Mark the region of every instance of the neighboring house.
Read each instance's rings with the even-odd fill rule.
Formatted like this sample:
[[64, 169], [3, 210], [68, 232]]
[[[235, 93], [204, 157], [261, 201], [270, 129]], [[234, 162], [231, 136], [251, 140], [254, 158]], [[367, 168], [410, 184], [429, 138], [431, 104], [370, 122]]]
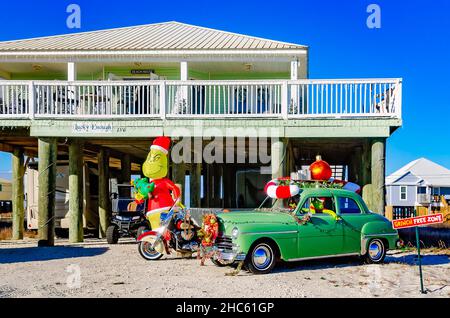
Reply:
[[[0, 76], [7, 80], [0, 82], [0, 150], [11, 152], [15, 149], [23, 150], [25, 155], [37, 158], [39, 153], [52, 162], [56, 159], [50, 154], [58, 153], [57, 161], [67, 160], [69, 155], [68, 144], [78, 146], [73, 141], [83, 141], [80, 151], [84, 158], [99, 174], [99, 184], [106, 184], [108, 170], [102, 169], [110, 162], [110, 173], [119, 174], [120, 183], [129, 181], [131, 172], [138, 174], [153, 138], [164, 134], [179, 143], [179, 136], [192, 136], [192, 142], [203, 137], [202, 149], [188, 153], [189, 160], [170, 164], [170, 177], [184, 189], [190, 189], [190, 207], [216, 207], [235, 208], [241, 200], [244, 207], [258, 205], [265, 182], [273, 178], [289, 175], [312, 163], [318, 153], [336, 169], [335, 177], [344, 177], [363, 186], [373, 183], [377, 198], [383, 197], [385, 180], [384, 163], [385, 144], [390, 135], [402, 124], [402, 78], [328, 79], [309, 79], [309, 50], [307, 46], [244, 35], [175, 22], [167, 22], [139, 26], [11, 41], [0, 42]], [[224, 144], [222, 159], [213, 163], [202, 161], [193, 163], [189, 161], [207, 147], [212, 138], [230, 137], [232, 142]], [[371, 209], [381, 213], [386, 204], [379, 199]], [[244, 139], [245, 152], [238, 148], [237, 138]], [[43, 187], [56, 178], [41, 178]], [[108, 200], [102, 197], [108, 192], [100, 191], [98, 200]], [[90, 190], [99, 188], [94, 179]], [[338, 48], [335, 54], [341, 54], [346, 48]], [[77, 151], [69, 152], [76, 158]], [[80, 192], [74, 188], [69, 193]]]
[[391, 206], [395, 208], [404, 208], [425, 207], [429, 211], [435, 206], [440, 206], [442, 202], [450, 200], [450, 170], [431, 161], [425, 158], [420, 158], [409, 163], [386, 178], [386, 184], [387, 206]]
[[12, 208], [11, 204], [12, 196], [12, 186], [11, 181], [4, 179], [0, 178], [0, 213], [5, 212], [11, 212], [11, 208]]

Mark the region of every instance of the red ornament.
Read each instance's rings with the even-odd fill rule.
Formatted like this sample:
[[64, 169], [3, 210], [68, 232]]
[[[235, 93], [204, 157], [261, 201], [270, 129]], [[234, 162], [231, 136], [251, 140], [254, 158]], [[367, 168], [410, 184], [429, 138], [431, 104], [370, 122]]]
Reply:
[[328, 180], [330, 179], [332, 175], [332, 171], [329, 164], [326, 161], [322, 160], [321, 156], [319, 155], [317, 156], [316, 157], [316, 161], [310, 165], [311, 178], [314, 180]]

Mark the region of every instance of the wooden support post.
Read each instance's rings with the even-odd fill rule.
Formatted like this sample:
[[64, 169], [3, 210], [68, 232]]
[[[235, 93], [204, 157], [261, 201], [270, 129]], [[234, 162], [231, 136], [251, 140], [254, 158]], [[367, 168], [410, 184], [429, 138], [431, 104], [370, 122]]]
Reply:
[[23, 179], [24, 175], [24, 154], [23, 149], [15, 148], [13, 152], [12, 165], [12, 175], [13, 179], [12, 186], [12, 221], [13, 226], [12, 239], [17, 240], [23, 239], [24, 223], [24, 183]]
[[181, 193], [182, 201], [183, 203], [183, 193], [185, 185], [186, 166], [184, 162], [182, 162], [178, 164], [173, 163], [172, 168], [172, 181], [178, 186], [179, 186]]
[[360, 185], [364, 186], [367, 184], [371, 184], [371, 147], [369, 142], [365, 141], [363, 145], [362, 152], [362, 160], [361, 164], [362, 174], [362, 181]]
[[69, 149], [69, 213], [70, 217], [69, 238], [70, 243], [83, 242], [83, 169], [82, 142], [76, 139], [70, 140]]
[[229, 165], [225, 164], [222, 165], [223, 169], [223, 195], [222, 208], [231, 208], [231, 192], [235, 187], [231, 187], [231, 177]]
[[201, 179], [201, 171], [202, 167], [201, 163], [191, 163], [190, 172], [190, 193], [191, 207], [197, 208], [201, 207], [201, 195], [200, 191], [201, 189], [200, 185]]
[[39, 138], [38, 143], [38, 156], [39, 160], [38, 165], [38, 173], [39, 171], [38, 184], [39, 188], [38, 193], [38, 220], [39, 246], [54, 246], [55, 212], [55, 200], [57, 161], [57, 139], [52, 137], [47, 138]]
[[131, 182], [131, 158], [130, 154], [124, 154], [124, 155], [121, 160], [122, 181], [123, 183], [127, 183]]
[[[272, 179], [278, 178], [280, 177], [284, 177], [286, 173], [286, 161], [285, 157], [286, 155], [286, 151], [287, 139], [285, 138], [277, 139], [279, 138], [271, 138], [271, 161]], [[282, 200], [277, 200], [277, 206], [281, 207], [282, 203]]]
[[292, 141], [288, 141], [287, 143], [286, 158], [285, 160], [287, 169], [286, 174], [287, 172], [287, 176], [290, 176], [290, 173], [295, 172], [297, 171], [296, 166], [294, 155], [294, 149]]
[[271, 156], [272, 178], [276, 178], [285, 176], [286, 170], [285, 172], [286, 161], [285, 157], [286, 155], [286, 151], [287, 139], [283, 138], [272, 138], [271, 147]]
[[372, 150], [371, 171], [371, 176], [373, 188], [373, 204], [372, 211], [377, 213], [384, 214], [385, 204], [385, 139], [375, 139], [372, 141], [371, 152]]
[[214, 208], [217, 208], [222, 207], [221, 190], [221, 181], [223, 181], [223, 165], [219, 164], [215, 164], [214, 167], [215, 167], [214, 172], [215, 170], [214, 185]]
[[110, 223], [110, 218], [111, 214], [109, 192], [109, 155], [108, 151], [102, 148], [98, 154], [98, 195], [99, 229], [99, 234], [100, 238], [106, 238], [106, 231]]
[[210, 208], [213, 207], [215, 195], [214, 192], [215, 190], [214, 186], [215, 174], [215, 165], [213, 164], [207, 164], [206, 169], [204, 180], [206, 176], [205, 188], [206, 190], [205, 196], [206, 194], [206, 207]]

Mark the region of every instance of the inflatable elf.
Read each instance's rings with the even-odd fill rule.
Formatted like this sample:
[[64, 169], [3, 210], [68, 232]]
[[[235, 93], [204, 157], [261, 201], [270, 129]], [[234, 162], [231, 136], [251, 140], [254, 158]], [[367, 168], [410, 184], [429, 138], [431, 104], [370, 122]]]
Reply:
[[160, 225], [160, 221], [180, 197], [180, 190], [171, 180], [167, 178], [168, 168], [168, 156], [171, 140], [167, 137], [157, 137], [153, 142], [146, 160], [143, 165], [143, 174], [148, 178], [137, 179], [133, 183], [137, 193], [135, 197], [137, 202], [140, 203], [147, 199], [147, 210], [146, 215], [151, 225], [152, 229], [157, 229]]

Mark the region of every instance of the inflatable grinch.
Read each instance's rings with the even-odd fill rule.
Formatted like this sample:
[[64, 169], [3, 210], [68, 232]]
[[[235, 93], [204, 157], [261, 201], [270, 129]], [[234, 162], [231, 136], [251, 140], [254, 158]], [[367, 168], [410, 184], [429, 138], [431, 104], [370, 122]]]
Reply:
[[137, 179], [133, 183], [136, 190], [135, 198], [137, 203], [142, 203], [147, 199], [147, 210], [146, 215], [151, 225], [152, 229], [157, 229], [160, 225], [160, 221], [180, 197], [180, 190], [171, 180], [167, 178], [168, 170], [168, 156], [171, 140], [167, 137], [157, 137], [153, 142], [146, 160], [143, 165], [142, 170], [146, 178]]

